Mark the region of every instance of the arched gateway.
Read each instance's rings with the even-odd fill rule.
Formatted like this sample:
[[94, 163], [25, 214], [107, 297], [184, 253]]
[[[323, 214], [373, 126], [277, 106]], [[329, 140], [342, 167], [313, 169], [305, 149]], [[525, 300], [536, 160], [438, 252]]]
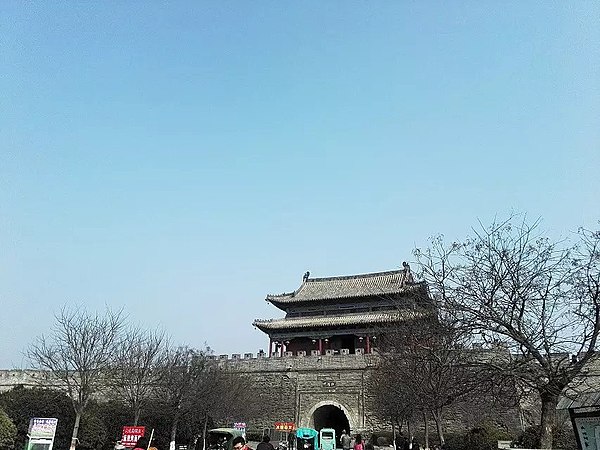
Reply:
[[311, 409], [306, 417], [302, 421], [303, 426], [310, 427], [320, 431], [323, 428], [332, 428], [336, 430], [336, 436], [340, 436], [343, 430], [348, 432], [354, 428], [350, 422], [348, 411], [344, 406], [336, 402], [330, 401], [323, 401], [318, 403]]

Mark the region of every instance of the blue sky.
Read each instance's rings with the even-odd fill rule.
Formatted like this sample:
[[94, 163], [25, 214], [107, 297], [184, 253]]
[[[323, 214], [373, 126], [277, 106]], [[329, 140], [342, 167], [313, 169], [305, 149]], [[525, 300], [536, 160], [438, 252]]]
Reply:
[[22, 351], [34, 336], [49, 329], [53, 314], [63, 305], [124, 308], [134, 322], [167, 330], [176, 342], [200, 347], [206, 342], [218, 353], [254, 352], [267, 346], [267, 337], [250, 325], [254, 318], [280, 317], [280, 312], [263, 301], [266, 294], [294, 290], [307, 269], [316, 277], [397, 269], [428, 237], [441, 232], [452, 239], [462, 237], [478, 222], [516, 210], [544, 219], [543, 226], [552, 236], [566, 236], [580, 226], [597, 227], [600, 186], [600, 2], [280, 2], [8, 2], [0, 2], [0, 333], [0, 368], [25, 366]]

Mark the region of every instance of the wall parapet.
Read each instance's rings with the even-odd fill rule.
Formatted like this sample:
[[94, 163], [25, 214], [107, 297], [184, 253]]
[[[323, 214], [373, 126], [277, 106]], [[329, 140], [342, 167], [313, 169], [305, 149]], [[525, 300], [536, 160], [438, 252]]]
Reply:
[[0, 370], [0, 392], [4, 392], [9, 390], [16, 386], [21, 385], [25, 387], [54, 387], [60, 385], [59, 381], [53, 378], [50, 372], [32, 369], [24, 369], [20, 370], [15, 369], [11, 370]]
[[294, 371], [345, 369], [354, 369], [359, 370], [374, 367], [382, 357], [376, 354], [337, 354], [335, 355], [320, 355], [306, 356], [300, 355], [272, 357], [246, 358], [239, 358], [227, 359], [219, 357], [217, 360], [219, 365], [224, 368], [241, 372], [266, 372], [277, 371], [281, 372]]

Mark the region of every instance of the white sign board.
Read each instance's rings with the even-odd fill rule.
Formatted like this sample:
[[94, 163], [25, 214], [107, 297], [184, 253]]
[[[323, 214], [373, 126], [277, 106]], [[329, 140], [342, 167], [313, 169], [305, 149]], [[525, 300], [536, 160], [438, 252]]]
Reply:
[[579, 447], [582, 450], [600, 450], [600, 410], [593, 410], [587, 409], [585, 410], [570, 410], [571, 419], [572, 421]]
[[241, 432], [244, 438], [245, 438], [246, 434], [246, 423], [244, 422], [235, 422], [233, 426], [233, 427]]
[[31, 418], [29, 425], [28, 434], [30, 438], [35, 439], [41, 438], [44, 439], [54, 439], [58, 422], [58, 418]]

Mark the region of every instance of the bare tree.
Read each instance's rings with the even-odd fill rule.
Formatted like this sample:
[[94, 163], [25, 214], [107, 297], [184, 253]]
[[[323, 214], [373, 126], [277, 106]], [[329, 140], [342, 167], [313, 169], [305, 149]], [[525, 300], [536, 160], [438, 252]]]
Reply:
[[491, 227], [474, 231], [472, 236], [460, 243], [445, 244], [442, 237], [435, 238], [430, 249], [414, 251], [423, 276], [427, 282], [433, 297], [445, 310], [484, 341], [505, 346], [514, 357], [485, 362], [494, 365], [496, 370], [509, 374], [537, 391], [542, 402], [540, 447], [551, 448], [556, 406], [560, 395], [575, 378], [595, 352], [600, 326], [600, 233], [582, 230], [578, 233], [576, 242], [555, 241], [541, 235], [537, 222], [530, 224], [525, 220], [516, 221], [516, 216], [505, 221], [493, 223]]
[[159, 394], [165, 401], [171, 412], [170, 450], [174, 450], [178, 426], [183, 417], [189, 414], [195, 403], [198, 386], [205, 374], [210, 362], [208, 357], [211, 352], [209, 348], [202, 350], [194, 349], [187, 347], [168, 348], [160, 373], [158, 387]]
[[[367, 390], [373, 402], [372, 409], [382, 418], [389, 420], [392, 426], [394, 438], [394, 445], [396, 445], [396, 429], [401, 430], [404, 423], [410, 424], [417, 412], [423, 409], [418, 397], [413, 396], [413, 392], [408, 389], [402, 382], [392, 358], [386, 358], [381, 361], [376, 370], [372, 372], [367, 385]], [[409, 429], [409, 439], [413, 438], [411, 437]]]
[[89, 312], [83, 308], [69, 309], [65, 307], [55, 317], [55, 323], [49, 336], [40, 336], [28, 349], [28, 357], [38, 368], [49, 371], [58, 382], [60, 387], [71, 399], [75, 414], [75, 419], [70, 448], [74, 450], [77, 445], [80, 420], [92, 396], [100, 390], [105, 381], [105, 377], [110, 366], [115, 344], [124, 323], [122, 312], [108, 309], [102, 314]]
[[[389, 332], [382, 353], [382, 363], [374, 375], [375, 379], [374, 387], [384, 408], [399, 417], [423, 416], [426, 425], [429, 414], [434, 420], [441, 445], [445, 442], [443, 423], [444, 412], [447, 407], [458, 401], [477, 398], [482, 386], [482, 373], [474, 369], [471, 352], [465, 350], [469, 337], [464, 331], [446, 322], [430, 308], [427, 314], [423, 314], [419, 320], [408, 323], [394, 332]], [[384, 399], [388, 395], [393, 395], [395, 399]]]
[[[192, 396], [193, 402], [187, 409], [190, 413], [192, 422], [198, 424], [194, 428], [202, 431], [195, 434], [196, 441], [200, 434], [205, 438], [209, 421], [216, 423], [234, 420], [240, 420], [245, 417], [250, 417], [256, 412], [255, 408], [261, 404], [260, 399], [256, 397], [249, 379], [235, 372], [225, 370], [214, 361], [209, 361], [204, 372], [198, 379]], [[203, 443], [206, 444], [206, 438]]]
[[139, 421], [141, 412], [147, 401], [154, 393], [158, 380], [159, 372], [165, 353], [166, 336], [164, 332], [157, 330], [150, 330], [130, 329], [125, 333], [116, 346], [114, 356], [114, 364], [110, 374], [109, 384], [111, 388], [111, 393], [126, 401], [133, 411], [133, 425], [137, 425]]

